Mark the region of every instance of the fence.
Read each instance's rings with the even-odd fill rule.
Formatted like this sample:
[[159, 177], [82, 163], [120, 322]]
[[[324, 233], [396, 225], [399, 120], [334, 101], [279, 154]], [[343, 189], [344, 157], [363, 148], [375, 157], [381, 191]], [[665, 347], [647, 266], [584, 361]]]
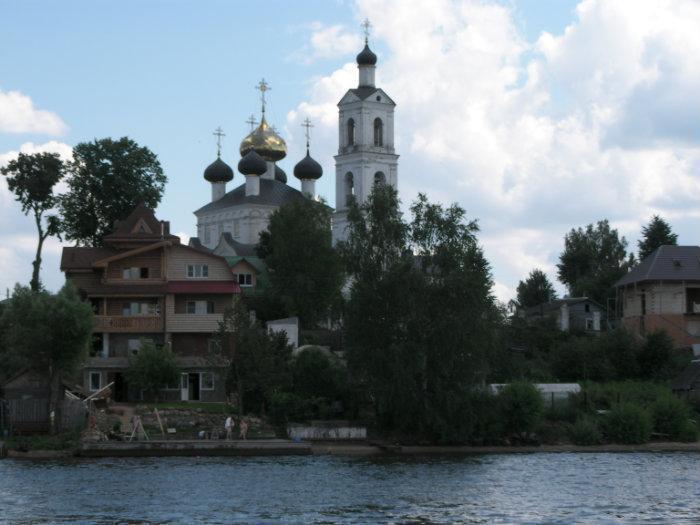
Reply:
[[[16, 399], [0, 401], [0, 429], [9, 433], [21, 433], [48, 432], [50, 428], [50, 421], [49, 404], [47, 399]], [[84, 425], [86, 416], [86, 409], [82, 401], [78, 399], [64, 399], [61, 403], [61, 418], [58, 424], [58, 431], [63, 432], [82, 429]]]

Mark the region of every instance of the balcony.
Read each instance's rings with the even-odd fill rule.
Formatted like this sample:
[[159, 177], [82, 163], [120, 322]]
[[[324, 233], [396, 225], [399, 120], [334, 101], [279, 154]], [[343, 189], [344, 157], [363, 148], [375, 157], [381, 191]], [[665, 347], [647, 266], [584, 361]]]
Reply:
[[95, 326], [94, 330], [98, 332], [127, 333], [150, 332], [158, 332], [163, 330], [163, 319], [159, 316], [95, 316]]
[[223, 314], [218, 313], [212, 314], [176, 314], [172, 313], [167, 316], [168, 332], [193, 332], [212, 333], [218, 330], [219, 324], [223, 319]]

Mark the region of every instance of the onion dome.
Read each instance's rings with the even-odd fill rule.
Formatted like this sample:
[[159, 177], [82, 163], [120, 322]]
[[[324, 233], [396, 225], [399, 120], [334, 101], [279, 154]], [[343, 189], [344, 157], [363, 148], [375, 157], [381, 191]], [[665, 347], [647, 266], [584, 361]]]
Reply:
[[234, 173], [231, 167], [219, 158], [218, 158], [206, 168], [204, 172], [204, 177], [208, 182], [213, 183], [229, 182], [233, 179]]
[[316, 180], [320, 178], [323, 172], [321, 165], [310, 156], [308, 149], [307, 148], [307, 153], [304, 159], [301, 160], [294, 168], [294, 176], [301, 180]]
[[366, 42], [364, 49], [358, 54], [356, 58], [357, 64], [361, 66], [364, 65], [369, 65], [374, 66], [377, 62], [377, 56], [370, 49]]
[[240, 152], [243, 157], [250, 151], [254, 150], [263, 160], [276, 162], [282, 159], [286, 156], [287, 149], [285, 141], [276, 133], [272, 129], [267, 123], [263, 115], [260, 125], [247, 136], [243, 140], [240, 145]]
[[251, 149], [242, 157], [238, 164], [238, 171], [244, 175], [254, 175], [259, 176], [263, 174], [267, 171], [267, 165], [265, 161], [256, 151]]
[[276, 164], [275, 166], [275, 175], [274, 173], [275, 180], [286, 184], [287, 182], [287, 176], [284, 170], [278, 166]]

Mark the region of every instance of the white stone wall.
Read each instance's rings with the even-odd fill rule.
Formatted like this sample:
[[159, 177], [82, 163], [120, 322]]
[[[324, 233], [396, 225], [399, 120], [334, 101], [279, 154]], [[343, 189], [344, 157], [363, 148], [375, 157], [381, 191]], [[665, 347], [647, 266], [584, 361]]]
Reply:
[[232, 237], [239, 242], [247, 244], [254, 244], [258, 242], [260, 233], [268, 228], [270, 215], [277, 207], [258, 205], [245, 205], [222, 209], [209, 213], [200, 213], [197, 217], [197, 235], [204, 246], [213, 250], [218, 244], [221, 234], [225, 232], [231, 233]]

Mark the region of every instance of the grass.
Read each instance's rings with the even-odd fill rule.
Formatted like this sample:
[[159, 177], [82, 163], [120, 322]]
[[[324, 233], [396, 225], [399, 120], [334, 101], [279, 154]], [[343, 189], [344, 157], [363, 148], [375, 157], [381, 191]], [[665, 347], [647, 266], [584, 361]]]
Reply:
[[52, 435], [15, 436], [5, 439], [5, 444], [9, 450], [27, 451], [40, 450], [50, 450], [54, 451], [61, 450], [68, 450], [76, 448], [79, 442], [80, 434], [75, 432]]
[[227, 403], [217, 402], [168, 402], [164, 403], [146, 403], [145, 406], [152, 411], [155, 407], [159, 410], [200, 410], [205, 413], [216, 414], [225, 414], [234, 413], [233, 407]]

